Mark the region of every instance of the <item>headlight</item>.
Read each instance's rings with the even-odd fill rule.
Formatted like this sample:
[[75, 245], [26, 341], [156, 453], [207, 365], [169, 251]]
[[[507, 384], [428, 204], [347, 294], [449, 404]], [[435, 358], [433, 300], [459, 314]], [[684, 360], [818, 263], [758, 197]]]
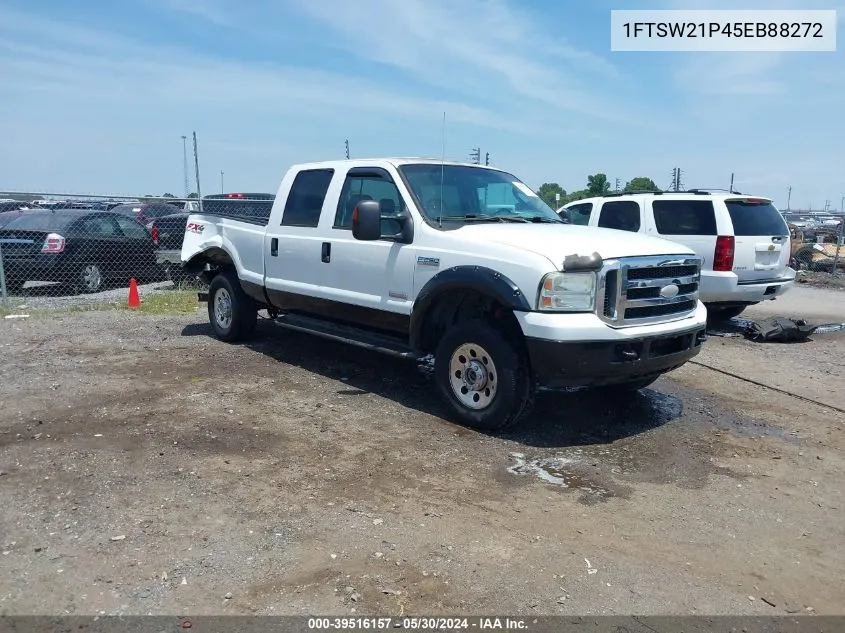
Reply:
[[543, 279], [540, 289], [537, 308], [542, 311], [590, 312], [594, 310], [595, 306], [596, 276], [595, 272], [548, 273]]

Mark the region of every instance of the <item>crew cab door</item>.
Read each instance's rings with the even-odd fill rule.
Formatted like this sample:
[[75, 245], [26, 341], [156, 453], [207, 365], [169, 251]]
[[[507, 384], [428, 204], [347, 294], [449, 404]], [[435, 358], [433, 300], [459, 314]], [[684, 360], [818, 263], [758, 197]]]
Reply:
[[391, 215], [391, 206], [404, 204], [389, 174], [381, 169], [354, 168], [345, 174], [326, 168], [301, 170], [293, 178], [282, 214], [280, 226], [268, 226], [265, 238], [265, 285], [267, 294], [274, 307], [348, 323], [398, 331], [407, 334], [413, 281], [413, 258], [410, 245], [387, 240], [355, 241], [351, 231], [352, 210], [359, 199], [374, 199], [381, 202], [387, 216]]
[[328, 299], [327, 288], [330, 283], [330, 271], [321, 261], [321, 247], [325, 240], [320, 227], [323, 211], [334, 177], [334, 169], [308, 169], [298, 171], [292, 178], [285, 201], [276, 199], [276, 204], [284, 205], [280, 222], [272, 212], [264, 237], [264, 283], [267, 295], [273, 306], [282, 310], [298, 311], [308, 313], [320, 313], [321, 302]]
[[339, 314], [333, 316], [358, 324], [407, 334], [412, 304], [415, 254], [415, 246], [387, 238], [371, 241], [357, 241], [352, 234], [352, 215], [355, 207], [361, 200], [373, 200], [379, 202], [382, 213], [382, 233], [386, 235], [397, 234], [401, 228], [397, 221], [390, 218], [408, 207], [390, 173], [381, 168], [357, 167], [349, 170], [343, 179], [326, 240], [329, 245], [330, 261], [323, 264], [331, 271], [329, 291], [338, 306]]

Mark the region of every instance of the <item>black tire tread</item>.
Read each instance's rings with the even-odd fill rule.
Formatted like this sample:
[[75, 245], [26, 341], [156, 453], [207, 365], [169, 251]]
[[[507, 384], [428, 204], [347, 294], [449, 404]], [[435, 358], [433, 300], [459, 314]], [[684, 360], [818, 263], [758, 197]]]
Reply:
[[[236, 272], [232, 270], [226, 270], [217, 274], [211, 281], [209, 285], [208, 312], [210, 324], [216, 335], [220, 340], [232, 343], [242, 341], [249, 338], [253, 333], [256, 327], [258, 310], [253, 299], [244, 292]], [[214, 295], [221, 286], [227, 289], [232, 299], [233, 318], [231, 327], [228, 332], [221, 332], [216, 325], [213, 312]]]
[[[452, 412], [458, 415], [464, 424], [481, 431], [502, 431], [514, 426], [524, 418], [532, 409], [535, 401], [535, 392], [531, 379], [529, 366], [523, 352], [507, 338], [504, 333], [483, 320], [474, 319], [457, 324], [444, 335], [439, 344], [435, 358], [435, 381], [442, 398], [446, 401]], [[508, 381], [513, 385], [510, 396], [504, 396], [500, 386], [499, 396], [508, 399], [503, 403], [494, 403], [490, 409], [477, 413], [463, 408], [455, 399], [448, 381], [448, 365], [453, 349], [468, 340], [472, 340], [485, 347], [494, 359], [501, 387], [503, 376], [509, 376]]]

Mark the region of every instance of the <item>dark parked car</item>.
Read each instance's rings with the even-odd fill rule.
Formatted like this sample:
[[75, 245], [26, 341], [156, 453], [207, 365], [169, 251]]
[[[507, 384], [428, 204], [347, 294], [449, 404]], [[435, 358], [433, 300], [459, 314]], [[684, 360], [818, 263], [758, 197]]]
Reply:
[[166, 203], [153, 202], [151, 203], [120, 204], [112, 208], [111, 211], [135, 218], [137, 222], [149, 229], [154, 219], [182, 211], [178, 206]]
[[132, 276], [139, 281], [161, 280], [163, 270], [156, 262], [154, 244], [148, 231], [132, 219], [122, 214], [91, 209], [64, 209], [58, 210], [29, 211], [8, 222], [0, 231], [0, 236], [7, 287], [13, 291], [18, 290], [28, 281], [58, 282], [72, 285], [75, 289], [87, 292], [98, 292], [106, 281], [118, 281], [127, 284]]

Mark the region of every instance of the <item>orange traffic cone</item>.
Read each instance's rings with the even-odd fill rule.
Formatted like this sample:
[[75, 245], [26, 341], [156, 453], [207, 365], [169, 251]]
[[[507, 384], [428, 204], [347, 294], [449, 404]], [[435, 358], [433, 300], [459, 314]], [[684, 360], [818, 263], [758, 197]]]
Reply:
[[128, 300], [128, 308], [134, 309], [140, 307], [141, 303], [138, 290], [137, 285], [136, 279], [134, 277], [130, 279], [129, 293]]

